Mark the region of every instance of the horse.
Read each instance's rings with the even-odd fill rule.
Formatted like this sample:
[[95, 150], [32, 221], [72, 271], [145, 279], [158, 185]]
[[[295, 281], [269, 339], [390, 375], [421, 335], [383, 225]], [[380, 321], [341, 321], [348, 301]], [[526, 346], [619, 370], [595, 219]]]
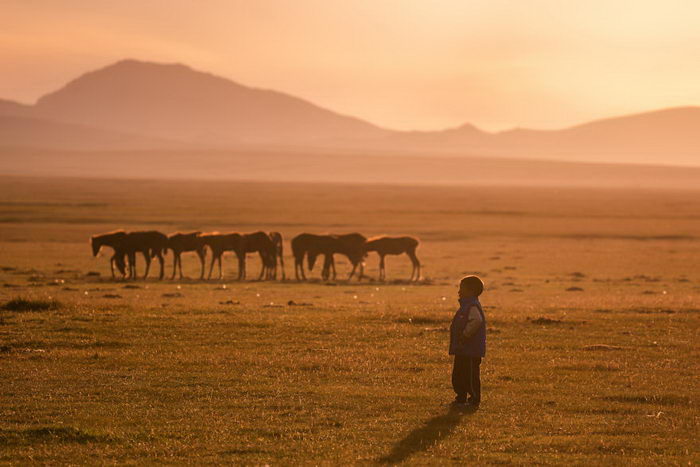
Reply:
[[239, 279], [245, 260], [245, 249], [242, 235], [235, 233], [223, 234], [216, 232], [200, 234], [200, 238], [203, 245], [207, 246], [212, 252], [212, 257], [210, 265], [209, 272], [207, 279], [211, 279], [214, 263], [218, 260], [219, 268], [219, 280], [223, 279], [222, 262], [222, 257], [225, 251], [232, 251], [238, 256], [239, 270]]
[[260, 274], [257, 280], [267, 279], [272, 279], [277, 260], [276, 252], [277, 250], [273, 241], [267, 233], [260, 231], [251, 233], [242, 234], [243, 239], [244, 251], [242, 267], [239, 270], [239, 280], [246, 279], [245, 253], [259, 252], [262, 265]]
[[[364, 258], [366, 254], [364, 248], [366, 237], [358, 233], [350, 233], [348, 234], [323, 236], [325, 241], [321, 244], [325, 247], [320, 250], [325, 256], [322, 277], [324, 280], [328, 280], [332, 271], [333, 280], [337, 279], [333, 254], [342, 254], [346, 256], [353, 266], [347, 280], [352, 279], [359, 265], [360, 269], [358, 276], [358, 281], [360, 281], [364, 275]], [[312, 269], [317, 255], [309, 252], [309, 269]]]
[[124, 230], [117, 230], [111, 232], [95, 235], [90, 238], [90, 242], [92, 249], [93, 256], [96, 257], [103, 246], [110, 247], [115, 251], [110, 259], [110, 266], [112, 279], [116, 278], [114, 270], [116, 266], [124, 279], [126, 277], [125, 258], [126, 252], [124, 248], [124, 244], [127, 234]]
[[136, 253], [141, 252], [146, 263], [146, 268], [143, 278], [147, 279], [149, 272], [152, 258], [157, 257], [159, 261], [160, 267], [159, 279], [162, 280], [164, 275], [164, 261], [163, 254], [167, 252], [167, 245], [168, 239], [166, 235], [157, 231], [138, 231], [134, 232], [127, 232], [123, 243], [125, 252], [129, 260], [129, 277], [133, 279], [137, 279], [136, 270]]
[[416, 255], [416, 250], [419, 245], [419, 240], [415, 238], [406, 236], [404, 237], [394, 237], [382, 236], [369, 239], [365, 244], [365, 252], [375, 251], [380, 257], [380, 265], [379, 280], [385, 280], [385, 255], [399, 255], [405, 253], [411, 260], [413, 268], [410, 280], [415, 281], [420, 280], [420, 271], [421, 265]]
[[309, 264], [311, 269], [316, 258], [319, 254], [323, 254], [326, 251], [330, 251], [329, 244], [332, 240], [329, 235], [319, 235], [307, 233], [302, 233], [291, 239], [291, 247], [295, 262], [295, 276], [296, 280], [306, 280], [306, 277], [303, 264], [304, 257], [308, 255]]
[[188, 233], [175, 233], [168, 235], [167, 246], [173, 253], [173, 270], [171, 280], [175, 279], [176, 272], [179, 266], [179, 278], [183, 279], [181, 256], [182, 252], [195, 252], [199, 258], [201, 266], [200, 280], [204, 279], [206, 251], [205, 246], [200, 237], [201, 232], [197, 231]]
[[[269, 236], [273, 243], [275, 250], [276, 257], [279, 261], [279, 265], [281, 269], [281, 274], [283, 282], [286, 280], [285, 271], [283, 249], [283, 239], [281, 233], [277, 232], [270, 232]], [[277, 260], [273, 271], [273, 279], [277, 279]]]

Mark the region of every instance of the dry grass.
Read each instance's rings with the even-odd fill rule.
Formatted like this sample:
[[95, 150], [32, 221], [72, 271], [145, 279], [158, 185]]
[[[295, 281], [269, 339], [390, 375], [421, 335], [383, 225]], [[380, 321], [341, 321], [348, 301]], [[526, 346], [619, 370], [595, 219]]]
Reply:
[[[338, 186], [65, 181], [5, 179], [0, 192], [5, 222], [0, 223], [0, 304], [21, 296], [30, 303], [59, 301], [63, 306], [25, 311], [0, 310], [0, 368], [0, 463], [200, 463], [279, 464], [358, 463], [474, 464], [495, 463], [592, 464], [683, 464], [700, 461], [698, 400], [700, 293], [699, 197], [675, 192], [624, 192]], [[182, 230], [194, 227], [245, 230], [278, 228], [288, 238], [301, 231], [351, 231], [418, 234], [425, 242], [419, 250], [428, 280], [416, 286], [402, 282], [326, 283], [197, 281], [123, 283], [108, 281], [108, 255], [91, 259], [87, 235], [116, 227]], [[455, 282], [462, 274], [480, 272], [488, 286], [483, 298], [489, 324], [489, 350], [483, 366], [484, 402], [477, 413], [450, 413], [445, 404], [451, 400], [446, 332], [454, 308]], [[388, 277], [393, 280], [409, 277], [409, 260], [389, 258]], [[197, 276], [196, 259], [184, 256], [189, 277]], [[377, 276], [376, 257], [368, 258], [369, 274]], [[233, 278], [234, 261], [227, 261], [227, 274]], [[251, 268], [257, 273], [258, 259], [250, 256]], [[477, 207], [464, 207], [467, 198]]]

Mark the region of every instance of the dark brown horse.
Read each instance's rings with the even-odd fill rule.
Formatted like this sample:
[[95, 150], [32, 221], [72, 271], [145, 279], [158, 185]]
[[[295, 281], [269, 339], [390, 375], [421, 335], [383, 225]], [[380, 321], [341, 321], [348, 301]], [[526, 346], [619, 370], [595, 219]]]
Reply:
[[295, 262], [295, 276], [296, 280], [306, 280], [303, 262], [306, 255], [310, 269], [312, 269], [317, 257], [322, 254], [327, 255], [331, 255], [334, 248], [335, 240], [329, 235], [319, 235], [307, 233], [303, 233], [294, 237], [291, 242], [291, 247]]
[[245, 261], [245, 248], [242, 235], [235, 233], [222, 234], [217, 232], [200, 234], [203, 245], [208, 246], [212, 253], [212, 257], [209, 270], [208, 279], [211, 279], [214, 263], [218, 261], [219, 269], [219, 280], [223, 279], [222, 262], [222, 257], [225, 251], [233, 251], [238, 258], [239, 278]]
[[176, 272], [179, 266], [179, 278], [183, 278], [181, 255], [184, 252], [195, 252], [199, 258], [201, 266], [200, 280], [204, 278], [205, 268], [205, 263], [206, 251], [205, 246], [200, 236], [201, 232], [197, 231], [188, 233], [173, 233], [168, 236], [167, 246], [173, 253], [173, 270], [171, 280], [175, 278]]
[[[286, 280], [284, 260], [283, 242], [283, 238], [280, 232], [270, 232], [269, 236], [272, 241], [275, 248], [275, 253], [278, 260], [281, 271], [281, 276], [283, 281]], [[273, 271], [273, 279], [277, 279], [277, 260]]]
[[155, 231], [137, 231], [135, 232], [128, 232], [123, 243], [124, 249], [129, 260], [129, 277], [133, 279], [137, 279], [136, 270], [136, 253], [140, 252], [143, 256], [146, 263], [146, 268], [143, 278], [147, 279], [149, 272], [152, 258], [158, 258], [160, 266], [159, 280], [162, 280], [164, 276], [164, 260], [163, 256], [167, 251], [167, 236], [161, 232]]
[[113, 280], [116, 278], [114, 270], [116, 266], [123, 278], [126, 276], [125, 259], [126, 253], [124, 244], [127, 234], [123, 229], [102, 234], [92, 236], [90, 240], [93, 256], [96, 257], [103, 246], [111, 247], [114, 251], [110, 259], [110, 267]]
[[394, 237], [383, 236], [379, 237], [375, 237], [367, 241], [365, 245], [365, 251], [369, 252], [373, 251], [377, 252], [380, 257], [379, 271], [379, 280], [385, 280], [385, 255], [399, 255], [405, 253], [411, 260], [413, 268], [410, 280], [418, 281], [420, 278], [420, 262], [416, 255], [416, 250], [419, 245], [419, 240], [412, 237]]
[[[262, 266], [258, 280], [267, 279], [272, 279], [277, 260], [275, 244], [267, 233], [259, 231], [251, 233], [242, 234], [245, 253], [251, 253], [258, 252], [260, 256]], [[239, 270], [239, 280], [244, 280], [246, 276], [245, 254], [242, 264]]]
[[[349, 233], [351, 234], [334, 235], [324, 236], [329, 238], [324, 243], [325, 248], [322, 252], [325, 256], [324, 264], [322, 274], [323, 280], [329, 280], [332, 270], [332, 279], [336, 280], [336, 274], [335, 265], [333, 257], [334, 254], [341, 254], [346, 256], [353, 266], [348, 278], [349, 281], [354, 275], [359, 265], [358, 282], [364, 275], [364, 263], [365, 251], [364, 246], [366, 242], [366, 237], [358, 233]], [[312, 269], [316, 256], [309, 252], [309, 269]]]

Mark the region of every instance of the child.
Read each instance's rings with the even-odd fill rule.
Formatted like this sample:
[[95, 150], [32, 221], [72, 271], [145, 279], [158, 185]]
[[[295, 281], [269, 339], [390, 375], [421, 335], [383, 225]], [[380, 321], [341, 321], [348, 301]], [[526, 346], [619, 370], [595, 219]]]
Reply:
[[454, 364], [452, 374], [452, 385], [457, 397], [453, 404], [460, 406], [469, 406], [477, 409], [481, 401], [480, 384], [480, 368], [481, 359], [485, 356], [486, 336], [486, 324], [484, 314], [478, 296], [482, 293], [484, 285], [479, 277], [473, 275], [464, 277], [460, 282], [459, 295], [460, 306], [453, 319], [450, 328], [450, 339], [449, 354], [454, 356]]

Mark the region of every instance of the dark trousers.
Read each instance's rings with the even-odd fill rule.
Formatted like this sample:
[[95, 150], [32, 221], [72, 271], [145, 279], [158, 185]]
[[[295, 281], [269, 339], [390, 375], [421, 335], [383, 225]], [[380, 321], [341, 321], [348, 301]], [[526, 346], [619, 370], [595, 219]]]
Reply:
[[465, 402], [468, 395], [470, 401], [475, 404], [479, 404], [481, 399], [480, 384], [480, 368], [481, 358], [467, 356], [455, 355], [452, 376], [452, 382], [453, 388], [457, 396], [456, 400], [459, 402]]

